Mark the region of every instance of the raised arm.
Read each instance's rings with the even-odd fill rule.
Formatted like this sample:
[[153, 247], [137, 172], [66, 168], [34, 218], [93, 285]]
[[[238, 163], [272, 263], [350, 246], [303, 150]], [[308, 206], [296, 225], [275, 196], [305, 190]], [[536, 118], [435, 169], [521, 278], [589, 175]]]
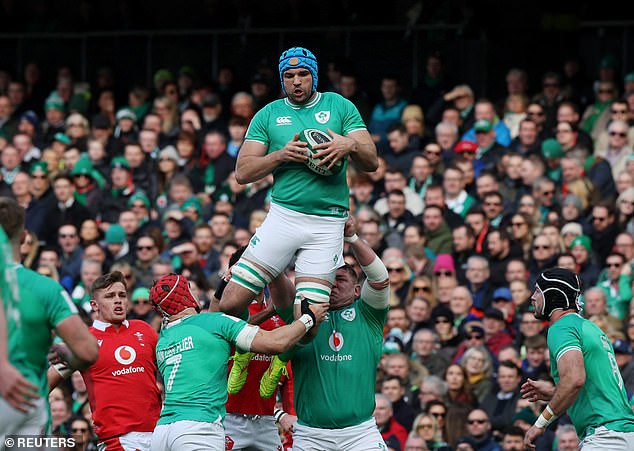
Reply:
[[386, 267], [370, 246], [363, 240], [358, 237], [356, 233], [356, 220], [350, 216], [346, 223], [344, 231], [344, 240], [349, 243], [351, 249], [355, 257], [359, 263], [367, 278], [362, 287], [362, 300], [372, 307], [378, 309], [386, 309], [389, 305], [389, 279]]
[[273, 170], [283, 163], [289, 161], [303, 163], [307, 160], [306, 151], [307, 144], [299, 141], [299, 134], [295, 134], [293, 140], [288, 142], [282, 149], [267, 153], [267, 147], [261, 142], [250, 140], [246, 140], [243, 144], [238, 154], [235, 173], [236, 179], [238, 183], [243, 184], [254, 182], [273, 172]]

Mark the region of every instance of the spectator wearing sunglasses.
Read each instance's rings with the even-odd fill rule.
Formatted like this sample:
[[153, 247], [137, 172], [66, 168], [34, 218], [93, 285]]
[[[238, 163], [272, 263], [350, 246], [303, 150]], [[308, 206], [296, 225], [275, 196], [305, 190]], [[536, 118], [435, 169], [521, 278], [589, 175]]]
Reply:
[[432, 311], [431, 319], [434, 332], [438, 335], [439, 353], [451, 360], [460, 344], [461, 338], [455, 326], [454, 328], [454, 315], [448, 306], [439, 303]]
[[627, 263], [624, 255], [617, 252], [612, 252], [607, 256], [605, 268], [607, 275], [606, 280], [600, 283], [600, 287], [606, 295], [608, 313], [622, 320], [628, 316], [630, 303], [632, 296], [632, 290], [630, 281], [631, 273], [631, 267]]
[[611, 166], [613, 179], [616, 179], [621, 171], [626, 168], [627, 159], [633, 152], [632, 147], [628, 142], [628, 134], [631, 127], [623, 120], [615, 120], [609, 124], [607, 129], [608, 135], [607, 145], [596, 149], [596, 155], [600, 156], [609, 162]]

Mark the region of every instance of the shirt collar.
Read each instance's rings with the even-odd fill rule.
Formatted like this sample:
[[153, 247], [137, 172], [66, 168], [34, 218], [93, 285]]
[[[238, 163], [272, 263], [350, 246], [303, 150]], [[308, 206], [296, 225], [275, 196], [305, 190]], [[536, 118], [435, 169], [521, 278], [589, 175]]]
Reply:
[[[94, 320], [92, 327], [101, 331], [105, 331], [107, 327], [111, 326], [112, 324], [98, 320]], [[127, 328], [129, 327], [129, 323], [128, 320], [125, 320], [121, 323]]]

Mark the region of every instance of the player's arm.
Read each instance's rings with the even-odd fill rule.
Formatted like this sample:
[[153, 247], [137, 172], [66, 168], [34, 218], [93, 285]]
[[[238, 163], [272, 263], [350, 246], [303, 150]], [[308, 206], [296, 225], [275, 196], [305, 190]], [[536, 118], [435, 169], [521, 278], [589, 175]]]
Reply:
[[345, 224], [344, 235], [344, 240], [348, 242], [353, 253], [367, 277], [362, 288], [362, 300], [372, 307], [379, 310], [389, 307], [389, 279], [387, 269], [383, 263], [370, 246], [363, 240], [358, 237], [356, 233], [356, 222], [354, 217], [350, 216]]
[[299, 134], [295, 134], [292, 140], [287, 143], [283, 148], [267, 153], [267, 146], [260, 142], [252, 140], [246, 140], [243, 144], [238, 154], [236, 165], [235, 176], [238, 183], [243, 184], [254, 182], [273, 172], [273, 170], [283, 163], [289, 161], [304, 163], [307, 159], [306, 143], [299, 141]]
[[352, 159], [361, 170], [368, 172], [372, 172], [376, 170], [378, 166], [378, 159], [376, 146], [370, 134], [367, 130], [358, 130], [350, 133], [347, 136], [355, 141], [351, 149], [350, 156]]
[[70, 368], [80, 370], [84, 370], [97, 361], [98, 355], [98, 347], [96, 338], [90, 333], [88, 328], [78, 315], [74, 314], [66, 318], [59, 323], [56, 328], [58, 334], [63, 340], [68, 347], [65, 353], [62, 347], [60, 352], [64, 354], [59, 356], [67, 363]]
[[47, 381], [48, 379], [49, 392], [58, 386], [61, 382], [67, 378], [72, 374], [72, 370], [68, 370], [62, 369], [59, 365], [57, 369], [54, 365], [50, 365], [47, 371]]
[[586, 377], [583, 355], [580, 349], [574, 348], [567, 351], [558, 358], [557, 367], [560, 378], [559, 382], [555, 388], [554, 395], [535, 423], [526, 433], [524, 443], [527, 448], [534, 450], [535, 448], [534, 441], [545, 432], [545, 429], [558, 417], [567, 411], [577, 398], [580, 391], [585, 383]]
[[253, 326], [247, 326], [239, 333], [236, 339], [236, 345], [241, 349], [264, 354], [279, 354], [288, 350], [298, 342], [312, 327], [316, 327], [325, 318], [329, 305], [324, 303], [322, 304], [309, 304], [306, 300], [302, 304], [302, 316], [290, 324], [270, 331], [266, 331]]
[[273, 304], [269, 303], [264, 309], [254, 314], [249, 316], [248, 323], [252, 325], [259, 325], [266, 321], [275, 315], [275, 309]]
[[37, 387], [30, 382], [10, 363], [8, 355], [8, 335], [2, 298], [0, 296], [0, 395], [14, 408], [26, 413], [29, 407], [34, 407], [33, 400], [38, 398]]
[[583, 355], [579, 349], [572, 349], [562, 354], [557, 362], [557, 368], [559, 373], [560, 379], [555, 389], [553, 397], [549, 403], [550, 407], [556, 416], [560, 416], [573, 404], [582, 388], [585, 383], [586, 377]]

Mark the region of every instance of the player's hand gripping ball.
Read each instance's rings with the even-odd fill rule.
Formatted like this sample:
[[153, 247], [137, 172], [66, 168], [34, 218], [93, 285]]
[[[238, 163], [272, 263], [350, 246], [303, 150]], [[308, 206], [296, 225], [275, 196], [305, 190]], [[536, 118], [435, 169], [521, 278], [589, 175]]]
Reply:
[[299, 140], [307, 143], [307, 154], [308, 158], [305, 163], [309, 169], [318, 174], [324, 176], [330, 176], [339, 173], [343, 167], [343, 160], [338, 160], [330, 170], [325, 163], [322, 167], [317, 165], [321, 160], [312, 157], [322, 150], [314, 150], [313, 147], [319, 144], [333, 141], [333, 138], [326, 132], [316, 129], [304, 129], [299, 135]]

